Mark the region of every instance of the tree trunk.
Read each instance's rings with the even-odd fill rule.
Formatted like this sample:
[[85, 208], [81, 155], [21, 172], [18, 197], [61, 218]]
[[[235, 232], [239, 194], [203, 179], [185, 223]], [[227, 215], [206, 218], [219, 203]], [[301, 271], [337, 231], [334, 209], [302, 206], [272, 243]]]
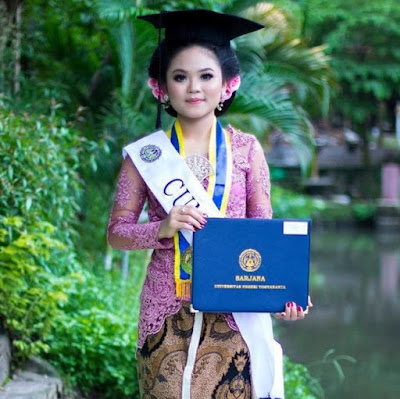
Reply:
[[397, 100], [395, 113], [396, 117], [396, 134], [397, 142], [400, 149], [400, 101], [398, 101]]
[[379, 135], [377, 140], [377, 144], [378, 148], [382, 148], [383, 144], [383, 137], [384, 139], [383, 130], [383, 126], [385, 110], [385, 102], [383, 101], [379, 101], [378, 106], [378, 123]]
[[21, 37], [22, 35], [21, 30], [22, 8], [22, 2], [17, 5], [15, 16], [15, 45], [14, 49], [15, 53], [14, 72], [14, 93], [16, 96], [20, 90], [20, 83], [21, 61]]

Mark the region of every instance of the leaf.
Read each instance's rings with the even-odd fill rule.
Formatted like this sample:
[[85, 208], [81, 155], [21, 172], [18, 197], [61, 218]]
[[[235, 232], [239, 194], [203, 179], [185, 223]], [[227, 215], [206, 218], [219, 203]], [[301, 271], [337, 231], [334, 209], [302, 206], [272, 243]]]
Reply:
[[32, 197], [28, 196], [26, 200], [26, 207], [27, 211], [29, 211], [32, 205]]

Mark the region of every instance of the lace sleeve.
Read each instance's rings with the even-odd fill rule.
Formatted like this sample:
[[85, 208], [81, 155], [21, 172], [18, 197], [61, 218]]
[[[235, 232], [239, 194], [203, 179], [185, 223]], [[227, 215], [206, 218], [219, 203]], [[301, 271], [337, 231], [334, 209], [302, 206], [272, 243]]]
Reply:
[[172, 239], [158, 239], [161, 221], [157, 221], [140, 224], [137, 223], [146, 200], [146, 185], [128, 155], [124, 161], [118, 179], [116, 193], [113, 207], [108, 224], [107, 235], [108, 242], [113, 248], [122, 250], [141, 249], [166, 249], [174, 247]]
[[247, 174], [247, 197], [246, 216], [249, 218], [272, 218], [272, 209], [270, 199], [270, 181], [269, 170], [262, 147], [255, 137], [254, 140], [251, 144], [248, 159], [250, 167]]

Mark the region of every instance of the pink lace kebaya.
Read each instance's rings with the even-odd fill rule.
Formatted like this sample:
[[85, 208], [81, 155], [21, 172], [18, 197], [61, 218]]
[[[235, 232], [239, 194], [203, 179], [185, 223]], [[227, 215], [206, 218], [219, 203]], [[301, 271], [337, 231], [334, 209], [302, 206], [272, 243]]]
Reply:
[[[154, 249], [148, 268], [141, 295], [141, 301], [139, 323], [138, 347], [142, 347], [148, 335], [159, 332], [166, 318], [178, 312], [182, 305], [182, 301], [175, 296], [174, 275], [174, 252], [173, 239], [157, 239], [161, 223], [167, 215], [146, 185], [128, 156], [123, 163], [118, 181], [115, 200], [108, 227], [108, 241], [113, 248], [124, 250], [147, 249]], [[272, 211], [270, 201], [270, 186], [269, 171], [261, 145], [254, 136], [242, 133], [228, 126], [227, 130], [231, 135], [233, 163], [232, 185], [227, 210], [227, 217], [234, 218], [272, 218]], [[138, 224], [138, 218], [147, 199], [149, 223]], [[238, 330], [231, 314], [226, 316], [227, 323], [232, 329]], [[203, 184], [206, 189], [208, 181], [204, 179]]]

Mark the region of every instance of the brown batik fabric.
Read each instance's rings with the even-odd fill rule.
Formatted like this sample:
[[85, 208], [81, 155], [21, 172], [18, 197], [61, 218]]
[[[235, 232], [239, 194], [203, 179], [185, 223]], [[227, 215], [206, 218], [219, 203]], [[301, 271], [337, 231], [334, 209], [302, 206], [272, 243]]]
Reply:
[[[191, 382], [191, 399], [253, 399], [250, 372], [250, 362], [248, 349], [239, 332], [232, 330], [227, 324], [223, 315], [204, 313], [202, 331]], [[194, 315], [190, 313], [189, 307], [184, 305], [178, 313], [167, 318], [162, 329], [156, 334], [148, 336], [143, 347], [137, 353], [138, 374], [140, 390], [142, 399], [181, 399], [182, 381], [183, 370], [186, 364], [188, 350], [194, 322]]]

